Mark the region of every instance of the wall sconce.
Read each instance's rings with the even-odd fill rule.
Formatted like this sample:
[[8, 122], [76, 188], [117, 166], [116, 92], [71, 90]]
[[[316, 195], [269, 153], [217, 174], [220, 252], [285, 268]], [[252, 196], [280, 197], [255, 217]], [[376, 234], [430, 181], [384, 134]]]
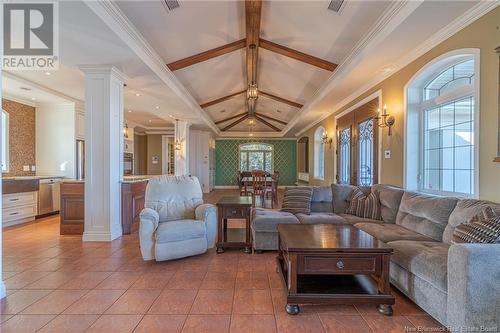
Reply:
[[325, 131], [322, 136], [322, 142], [325, 144], [329, 144], [330, 149], [331, 148], [333, 140], [333, 138], [329, 138], [328, 135], [327, 131]]
[[180, 144], [179, 140], [176, 139], [174, 143], [174, 149], [178, 151], [181, 150], [182, 146], [181, 148], [181, 142]]
[[257, 85], [255, 84], [250, 84], [247, 91], [247, 99], [252, 100], [256, 100], [258, 97], [258, 92]]
[[180, 140], [178, 138], [178, 119], [175, 119], [176, 123], [174, 133], [175, 140], [174, 143], [174, 150], [176, 150], [178, 151], [182, 149], [182, 146]]
[[128, 138], [129, 137], [128, 130], [128, 126], [126, 122], [123, 129], [123, 132], [124, 138]]
[[378, 109], [377, 113], [377, 117], [374, 118], [379, 121], [378, 126], [384, 128], [384, 127], [388, 127], [388, 136], [391, 136], [392, 132], [392, 127], [395, 123], [395, 119], [394, 116], [390, 116], [387, 112], [387, 107], [384, 103], [382, 114], [380, 114], [380, 109]]

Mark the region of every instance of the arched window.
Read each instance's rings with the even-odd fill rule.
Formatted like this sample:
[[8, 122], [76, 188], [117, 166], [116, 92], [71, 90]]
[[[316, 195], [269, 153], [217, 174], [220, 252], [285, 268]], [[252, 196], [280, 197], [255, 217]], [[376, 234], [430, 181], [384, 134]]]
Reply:
[[326, 130], [322, 127], [318, 127], [315, 132], [314, 137], [314, 177], [320, 179], [324, 179], [324, 162], [325, 159], [323, 136]]
[[241, 171], [263, 170], [272, 173], [274, 168], [274, 146], [270, 144], [260, 143], [247, 143], [239, 146], [240, 170]]
[[407, 99], [406, 156], [405, 182], [408, 189], [440, 194], [473, 197], [478, 197], [478, 156], [477, 152], [478, 134], [478, 109], [476, 101], [479, 89], [478, 81], [479, 69], [479, 55], [477, 50], [457, 50], [444, 55], [436, 59], [424, 67], [409, 83], [406, 90]]

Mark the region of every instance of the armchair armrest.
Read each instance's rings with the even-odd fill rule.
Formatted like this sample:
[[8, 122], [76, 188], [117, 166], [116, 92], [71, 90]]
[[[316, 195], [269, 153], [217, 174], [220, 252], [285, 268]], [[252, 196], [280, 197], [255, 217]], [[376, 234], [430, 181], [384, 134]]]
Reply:
[[205, 222], [206, 226], [206, 233], [208, 248], [214, 248], [215, 244], [217, 232], [217, 223], [218, 225], [217, 216], [217, 209], [215, 205], [209, 204], [203, 204], [196, 207], [195, 212], [195, 216], [196, 220], [200, 220]]
[[500, 329], [500, 244], [464, 244], [451, 245], [448, 255], [448, 288], [447, 311], [447, 324], [453, 328], [470, 327], [487, 327]]
[[142, 256], [144, 260], [151, 260], [155, 258], [154, 253], [154, 233], [158, 227], [159, 221], [159, 214], [154, 210], [150, 208], [146, 208], [141, 211], [140, 216], [139, 235], [140, 247]]

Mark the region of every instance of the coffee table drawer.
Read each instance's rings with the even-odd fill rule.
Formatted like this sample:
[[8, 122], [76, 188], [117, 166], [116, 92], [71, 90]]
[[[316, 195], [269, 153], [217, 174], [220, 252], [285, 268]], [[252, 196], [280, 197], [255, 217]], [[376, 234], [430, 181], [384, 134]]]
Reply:
[[334, 256], [314, 256], [304, 255], [301, 267], [299, 267], [299, 274], [343, 274], [341, 273], [350, 274], [369, 274], [377, 272], [377, 257], [356, 257]]
[[245, 210], [239, 207], [225, 207], [223, 210], [223, 218], [241, 218], [245, 217]]

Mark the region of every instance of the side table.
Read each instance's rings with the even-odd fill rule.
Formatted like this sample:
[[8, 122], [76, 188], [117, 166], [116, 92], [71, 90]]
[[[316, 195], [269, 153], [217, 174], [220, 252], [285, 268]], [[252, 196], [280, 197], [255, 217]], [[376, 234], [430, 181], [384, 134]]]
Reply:
[[[223, 253], [225, 248], [244, 248], [245, 253], [251, 253], [251, 247], [250, 216], [250, 212], [252, 205], [252, 198], [243, 196], [242, 197], [236, 196], [231, 197], [222, 197], [216, 204], [218, 208], [218, 240], [216, 245], [217, 249], [217, 253]], [[228, 219], [245, 219], [245, 242], [237, 241], [229, 241], [227, 230]]]

